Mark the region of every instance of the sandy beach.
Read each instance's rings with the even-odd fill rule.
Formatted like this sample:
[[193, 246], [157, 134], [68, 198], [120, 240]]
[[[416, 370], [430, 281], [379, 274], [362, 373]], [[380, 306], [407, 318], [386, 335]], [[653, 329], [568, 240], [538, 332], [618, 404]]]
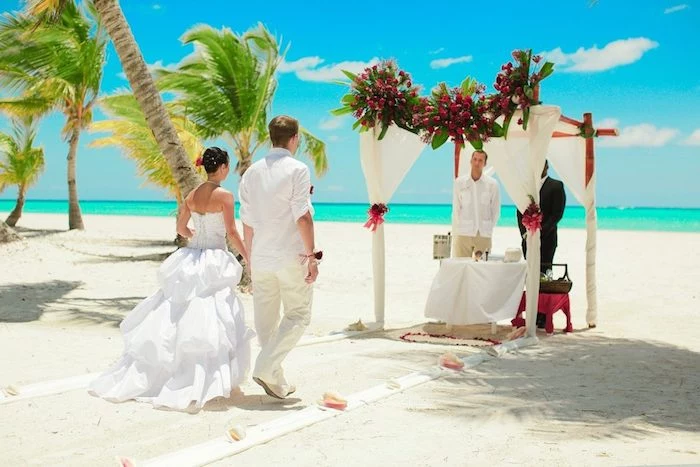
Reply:
[[[563, 313], [556, 314], [554, 336], [539, 334], [540, 344], [484, 363], [461, 374], [442, 377], [252, 448], [213, 465], [615, 465], [700, 464], [700, 233], [598, 231], [598, 328], [588, 330], [585, 320], [585, 230], [560, 229], [556, 261], [569, 263], [574, 333], [563, 334]], [[19, 224], [24, 241], [0, 246], [0, 387], [18, 387], [103, 371], [123, 350], [118, 324], [134, 305], [156, 289], [156, 268], [173, 249], [173, 218], [110, 216], [85, 216], [87, 231], [66, 232], [66, 215], [24, 214]], [[221, 436], [230, 422], [250, 429], [315, 404], [326, 390], [352, 394], [383, 384], [387, 380], [434, 367], [439, 355], [449, 350], [461, 356], [482, 352], [480, 348], [402, 342], [377, 333], [295, 348], [286, 361], [286, 372], [299, 391], [283, 403], [265, 396], [250, 380], [231, 399], [215, 401], [196, 414], [161, 411], [136, 402], [112, 404], [88, 395], [84, 389], [0, 404], [1, 465], [114, 465], [117, 454], [140, 462]], [[358, 223], [317, 223], [317, 245], [325, 251], [307, 339], [329, 335], [360, 319], [372, 323], [371, 234]], [[439, 263], [432, 259], [432, 234], [447, 233], [448, 226], [392, 224], [387, 223], [387, 329], [401, 329], [425, 323], [423, 308]], [[496, 252], [520, 244], [517, 228], [496, 228], [493, 240]], [[247, 322], [253, 324], [252, 297], [243, 294]]]

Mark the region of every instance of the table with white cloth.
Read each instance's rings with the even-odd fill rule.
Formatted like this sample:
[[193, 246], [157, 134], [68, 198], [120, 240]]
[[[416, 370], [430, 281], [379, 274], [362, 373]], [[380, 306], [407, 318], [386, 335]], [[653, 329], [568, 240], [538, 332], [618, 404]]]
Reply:
[[505, 263], [501, 260], [480, 261], [476, 262], [469, 258], [450, 258], [442, 261], [440, 268], [432, 284], [425, 308], [425, 317], [442, 321], [450, 325], [459, 325], [491, 323], [506, 319], [511, 320], [516, 314], [523, 290], [527, 271], [527, 263], [523, 261]]

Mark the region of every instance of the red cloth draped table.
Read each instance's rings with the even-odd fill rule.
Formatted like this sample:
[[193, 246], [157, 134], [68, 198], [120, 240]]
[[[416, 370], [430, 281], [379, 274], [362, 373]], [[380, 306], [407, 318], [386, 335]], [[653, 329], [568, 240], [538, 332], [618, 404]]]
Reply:
[[[553, 314], [560, 310], [565, 313], [567, 325], [563, 332], [572, 332], [573, 329], [571, 321], [570, 310], [570, 302], [568, 294], [560, 294], [540, 293], [538, 299], [538, 312], [546, 314], [546, 320], [545, 329], [548, 334], [552, 334], [554, 330], [553, 322], [552, 318]], [[522, 315], [526, 307], [526, 292], [523, 292], [516, 316], [510, 323], [515, 327], [524, 327], [526, 322]]]

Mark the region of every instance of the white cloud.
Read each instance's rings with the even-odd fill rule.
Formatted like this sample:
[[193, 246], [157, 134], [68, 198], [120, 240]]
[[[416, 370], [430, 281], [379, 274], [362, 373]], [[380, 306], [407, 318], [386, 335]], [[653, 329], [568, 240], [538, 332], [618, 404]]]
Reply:
[[336, 142], [340, 140], [339, 136], [337, 135], [331, 135], [326, 139], [330, 142]]
[[644, 53], [659, 46], [659, 44], [651, 39], [640, 37], [613, 41], [607, 44], [601, 49], [596, 46], [586, 49], [582, 47], [572, 53], [564, 53], [560, 47], [543, 53], [546, 59], [560, 65], [556, 70], [567, 72], [596, 72], [608, 70], [616, 67], [633, 63], [641, 59]]
[[343, 126], [345, 118], [339, 117], [334, 118], [324, 119], [319, 123], [319, 128], [323, 130], [334, 130], [339, 128]]
[[690, 136], [683, 141], [682, 144], [688, 146], [700, 146], [700, 129], [696, 129], [696, 130], [692, 132]]
[[619, 127], [619, 121], [618, 119], [610, 118], [605, 118], [598, 121], [594, 121], [594, 124], [595, 128], [612, 129], [618, 129]]
[[152, 7], [155, 10], [160, 10], [162, 8], [161, 5], [157, 4], [153, 4]]
[[295, 61], [290, 62], [284, 61], [281, 62], [277, 69], [278, 71], [283, 73], [288, 72], [295, 72], [301, 70], [310, 68], [314, 68], [319, 65], [325, 60], [317, 56], [311, 57], [305, 57]]
[[444, 51], [446, 49], [443, 47], [441, 47], [439, 48], [429, 52], [429, 54], [434, 55], [438, 54]]
[[430, 62], [430, 67], [434, 69], [439, 69], [448, 67], [455, 64], [462, 63], [470, 63], [474, 58], [470, 55], [467, 56], [464, 56], [451, 58], [435, 59]]
[[284, 73], [293, 71], [300, 80], [318, 82], [330, 81], [346, 78], [342, 71], [345, 70], [355, 73], [360, 72], [367, 67], [379, 63], [379, 59], [376, 56], [367, 62], [357, 61], [345, 61], [328, 65], [320, 66], [325, 60], [317, 56], [311, 57], [304, 57], [298, 60], [290, 62], [284, 62], [278, 67], [278, 71]]
[[[601, 138], [600, 145], [606, 147], [660, 147], [665, 145], [672, 139], [678, 135], [679, 130], [671, 128], [657, 128], [655, 125], [646, 123], [628, 126], [622, 128], [617, 137], [609, 137]], [[604, 128], [603, 124], [609, 124], [610, 122], [617, 123], [616, 119], [603, 120], [594, 126]]]
[[664, 9], [664, 14], [669, 14], [681, 11], [689, 8], [689, 5], [685, 4], [681, 4], [668, 8]]

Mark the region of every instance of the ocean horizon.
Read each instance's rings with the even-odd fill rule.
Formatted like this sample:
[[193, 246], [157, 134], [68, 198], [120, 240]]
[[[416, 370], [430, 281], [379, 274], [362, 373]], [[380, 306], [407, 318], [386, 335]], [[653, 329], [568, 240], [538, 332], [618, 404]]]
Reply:
[[[700, 208], [619, 207], [597, 207], [598, 229], [615, 230], [665, 231], [686, 232], [700, 232]], [[83, 215], [110, 215], [167, 217], [176, 215], [177, 204], [173, 201], [128, 201], [84, 200], [80, 202]], [[389, 205], [390, 210], [385, 217], [386, 221], [392, 223], [417, 224], [433, 224], [450, 225], [451, 204], [408, 204], [394, 203]], [[366, 220], [368, 205], [364, 203], [314, 203], [315, 213], [315, 220], [322, 221], [362, 223]], [[68, 205], [67, 200], [27, 200], [23, 212], [28, 213], [57, 214], [67, 213]], [[559, 227], [580, 229], [585, 228], [585, 209], [578, 205], [568, 205]], [[516, 226], [516, 208], [512, 205], [503, 205], [498, 226]], [[0, 199], [0, 212], [8, 212], [12, 210], [16, 200], [8, 199]]]

